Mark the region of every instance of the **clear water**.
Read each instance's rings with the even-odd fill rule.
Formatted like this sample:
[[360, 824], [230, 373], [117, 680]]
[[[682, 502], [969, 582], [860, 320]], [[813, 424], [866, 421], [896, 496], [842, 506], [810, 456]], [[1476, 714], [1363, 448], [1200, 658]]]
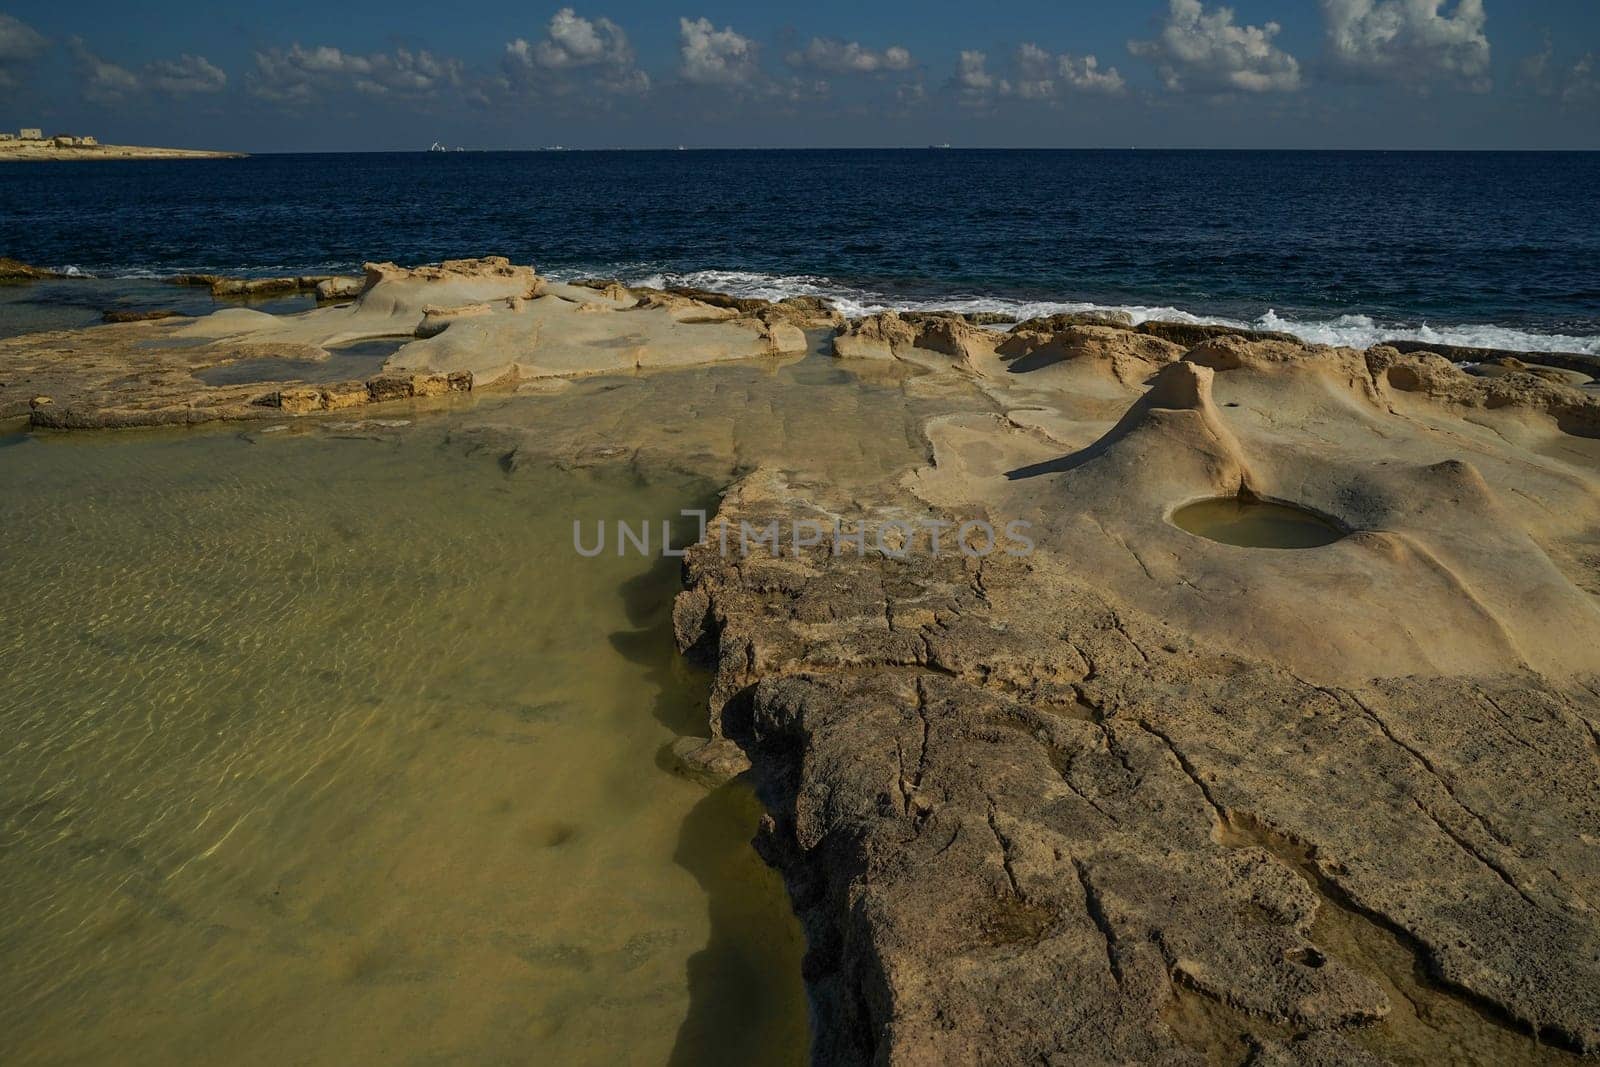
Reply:
[[171, 285], [157, 279], [111, 279], [87, 278], [21, 282], [0, 282], [0, 338], [47, 330], [77, 329], [101, 324], [106, 311], [124, 310], [135, 311], [172, 310], [187, 315], [204, 315], [225, 307], [246, 307], [270, 313], [292, 313], [316, 307], [314, 296], [307, 294], [254, 298], [213, 298], [206, 288]]
[[709, 494], [703, 478], [624, 468], [612, 474], [534, 466], [510, 478], [490, 459], [445, 446], [437, 424], [350, 441], [322, 433], [146, 433], [6, 438], [0, 466], [5, 562], [0, 575], [0, 931], [0, 1063], [691, 1063], [802, 1062], [807, 1040], [798, 930], [776, 877], [747, 845], [758, 819], [753, 800], [733, 787], [710, 793], [661, 769], [663, 748], [680, 734], [704, 732], [706, 684], [673, 653], [668, 612], [678, 569], [638, 557], [579, 560], [571, 550], [571, 515], [667, 516]]
[[819, 351], [806, 358], [581, 380], [554, 396], [480, 395], [443, 415], [360, 425], [338, 416], [228, 430], [0, 436], [0, 516], [8, 546], [0, 587], [0, 945], [0, 1062], [488, 1063], [802, 1063], [808, 1045], [799, 933], [778, 880], [749, 846], [759, 814], [746, 792], [706, 791], [660, 768], [674, 738], [705, 732], [706, 682], [674, 653], [669, 615], [679, 561], [575, 554], [570, 523], [672, 517], [760, 463], [852, 493], [926, 461], [925, 418], [976, 401], [975, 391], [915, 389], [915, 370], [868, 364], [863, 378]]
[[985, 306], [1035, 310], [1080, 302], [1180, 312], [1293, 329], [1315, 340], [1365, 343], [1425, 327], [1441, 340], [1512, 348], [1600, 350], [1600, 153], [921, 151], [830, 151], [331, 154], [188, 162], [182, 168], [111, 162], [96, 167], [44, 166], [0, 170], [0, 226], [9, 256], [106, 274], [200, 271], [274, 275], [356, 270], [367, 258], [412, 262], [496, 252], [556, 273], [689, 280], [728, 290], [767, 293], [817, 291], [859, 308], [877, 303]]
[[378, 374], [389, 357], [412, 337], [372, 339], [331, 349], [327, 360], [303, 360], [262, 358], [241, 360], [196, 371], [193, 376], [206, 384], [214, 386], [251, 383], [296, 381], [319, 384], [364, 380]]
[[1346, 534], [1338, 527], [1312, 512], [1285, 504], [1228, 497], [1203, 500], [1180, 507], [1172, 514], [1171, 521], [1185, 531], [1218, 542], [1239, 547], [1279, 549], [1303, 549], [1319, 547], [1338, 541]]

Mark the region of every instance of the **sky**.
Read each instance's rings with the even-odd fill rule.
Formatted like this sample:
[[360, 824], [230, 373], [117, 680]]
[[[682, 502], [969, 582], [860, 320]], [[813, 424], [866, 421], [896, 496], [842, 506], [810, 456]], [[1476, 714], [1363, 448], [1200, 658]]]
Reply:
[[1600, 3], [1595, 0], [1193, 0], [1024, 0], [1005, 3], [814, 0], [795, 5], [597, 0], [567, 5], [351, 0], [274, 0], [273, 4], [0, 0], [0, 130], [42, 125], [49, 133], [90, 133], [104, 141], [249, 151], [419, 150], [434, 142], [484, 149], [651, 147], [1129, 147], [1463, 149], [1600, 149]]

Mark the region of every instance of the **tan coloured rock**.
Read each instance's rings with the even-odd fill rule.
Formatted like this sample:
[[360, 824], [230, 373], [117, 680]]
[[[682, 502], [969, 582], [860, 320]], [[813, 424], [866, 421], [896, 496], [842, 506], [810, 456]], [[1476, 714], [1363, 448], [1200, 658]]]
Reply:
[[331, 277], [319, 281], [314, 289], [318, 303], [324, 303], [354, 299], [362, 292], [366, 284], [366, 278], [342, 277]]
[[[1584, 393], [1526, 374], [1478, 380], [1441, 358], [1216, 336], [1189, 353], [1152, 335], [1079, 326], [1003, 342], [995, 355], [951, 361], [934, 376], [972, 376], [1001, 410], [946, 414], [926, 425], [935, 462], [873, 495], [758, 469], [726, 495], [718, 520], [765, 524], [870, 520], [872, 509], [957, 523], [973, 516], [1031, 522], [1032, 552], [991, 554], [836, 552], [826, 545], [773, 558], [724, 557], [713, 536], [692, 550], [675, 620], [680, 645], [715, 668], [710, 726], [748, 754], [772, 816], [759, 847], [783, 871], [807, 930], [819, 1062], [1556, 1062], [1549, 1045], [1600, 1051], [1600, 807], [1600, 439]], [[1330, 515], [1346, 536], [1316, 549], [1243, 548], [1198, 537], [1169, 521], [1183, 503], [1244, 491]], [[914, 349], [919, 335], [891, 316], [841, 335], [889, 351]]]

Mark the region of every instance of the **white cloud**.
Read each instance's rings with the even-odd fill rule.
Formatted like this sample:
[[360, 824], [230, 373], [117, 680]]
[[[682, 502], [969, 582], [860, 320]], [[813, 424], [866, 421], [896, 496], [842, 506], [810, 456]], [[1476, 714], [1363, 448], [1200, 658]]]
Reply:
[[255, 69], [247, 78], [251, 94], [263, 99], [293, 105], [310, 103], [319, 93], [353, 91], [369, 96], [423, 99], [437, 96], [442, 90], [460, 86], [463, 66], [459, 60], [438, 57], [425, 50], [414, 52], [402, 47], [390, 53], [355, 54], [329, 46], [306, 48], [295, 42], [288, 50], [274, 48], [254, 53]]
[[1455, 0], [1453, 11], [1441, 12], [1445, 0], [1322, 0], [1330, 59], [1348, 73], [1422, 85], [1441, 77], [1454, 79], [1477, 91], [1489, 90], [1490, 44], [1485, 32], [1486, 15], [1482, 0]]
[[902, 46], [894, 45], [880, 51], [870, 49], [858, 43], [832, 38], [813, 37], [804, 50], [790, 52], [785, 61], [794, 67], [839, 74], [850, 73], [875, 73], [889, 71], [905, 71], [911, 69], [913, 62], [910, 52]]
[[144, 81], [154, 90], [173, 96], [193, 94], [213, 94], [223, 90], [228, 82], [226, 73], [203, 57], [184, 53], [175, 60], [158, 60], [146, 65]]
[[1262, 93], [1296, 91], [1303, 85], [1298, 59], [1272, 43], [1282, 28], [1278, 23], [1269, 21], [1260, 26], [1237, 26], [1232, 9], [1220, 6], [1208, 12], [1200, 0], [1170, 0], [1166, 19], [1156, 40], [1128, 42], [1129, 51], [1154, 63], [1168, 89], [1214, 93], [1237, 91]]
[[569, 7], [560, 10], [551, 18], [544, 38], [534, 43], [519, 37], [506, 45], [503, 67], [507, 77], [503, 87], [526, 89], [535, 85], [559, 94], [572, 91], [576, 86], [570, 81], [558, 80], [554, 75], [581, 72], [592, 76], [592, 83], [612, 92], [640, 94], [648, 91], [651, 83], [647, 73], [637, 68], [635, 53], [624, 30], [609, 18], [584, 18]]
[[1002, 79], [996, 79], [987, 69], [987, 54], [977, 50], [962, 50], [959, 56], [955, 83], [963, 92], [971, 94], [985, 94], [993, 90], [1004, 92], [1009, 91], [1009, 84]]
[[73, 37], [68, 42], [68, 48], [73, 57], [75, 71], [82, 94], [88, 100], [102, 104], [112, 104], [139, 93], [144, 88], [138, 76], [126, 68], [101, 58], [92, 52], [81, 38]]
[[1552, 44], [1547, 37], [1543, 51], [1524, 58], [1521, 64], [1522, 80], [1540, 96], [1557, 98], [1566, 106], [1581, 105], [1600, 100], [1600, 75], [1596, 69], [1596, 59], [1593, 53], [1586, 53], [1564, 70], [1557, 65]]
[[45, 49], [49, 43], [47, 39], [29, 26], [14, 17], [0, 13], [0, 88], [10, 88], [19, 84], [23, 72]]
[[734, 31], [731, 26], [719, 30], [705, 17], [693, 20], [680, 17], [681, 62], [680, 71], [684, 79], [692, 84], [736, 86], [750, 83], [756, 76], [756, 47], [754, 42]]
[[1587, 53], [1569, 70], [1562, 92], [1563, 103], [1571, 104], [1600, 99], [1600, 76], [1597, 76], [1595, 56], [1591, 53]]
[[224, 90], [228, 81], [226, 73], [203, 57], [185, 53], [174, 59], [155, 60], [136, 71], [102, 58], [93, 52], [81, 38], [73, 37], [67, 43], [82, 96], [91, 102], [112, 105], [147, 92], [157, 93], [174, 98], [198, 94], [213, 94]]
[[1033, 43], [1025, 43], [1016, 50], [1015, 61], [1017, 74], [1014, 87], [1015, 94], [1024, 99], [1053, 99], [1068, 91], [1100, 93], [1111, 95], [1120, 94], [1126, 89], [1124, 79], [1115, 67], [1101, 69], [1095, 55], [1076, 56], [1066, 53], [1055, 55]]

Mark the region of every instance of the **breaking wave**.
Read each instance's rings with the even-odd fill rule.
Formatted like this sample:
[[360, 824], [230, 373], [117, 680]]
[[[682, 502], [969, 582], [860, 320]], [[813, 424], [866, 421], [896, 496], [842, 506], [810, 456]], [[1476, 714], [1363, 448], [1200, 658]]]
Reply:
[[1342, 315], [1327, 319], [1299, 319], [1268, 310], [1254, 320], [1197, 314], [1171, 306], [1030, 300], [988, 295], [959, 293], [927, 297], [903, 297], [842, 285], [820, 275], [774, 275], [745, 271], [703, 270], [684, 273], [651, 272], [621, 276], [624, 283], [654, 287], [691, 286], [738, 296], [776, 300], [792, 296], [816, 296], [830, 301], [846, 316], [853, 317], [887, 310], [918, 311], [997, 312], [1021, 319], [1067, 312], [1116, 311], [1128, 313], [1136, 323], [1156, 320], [1219, 325], [1290, 333], [1308, 342], [1362, 348], [1387, 340], [1410, 340], [1436, 344], [1533, 352], [1544, 351], [1600, 355], [1600, 337], [1532, 332], [1511, 327], [1482, 324], [1440, 325], [1382, 322], [1366, 315]]
[[[1129, 314], [1135, 323], [1151, 320], [1223, 325], [1244, 329], [1269, 330], [1292, 334], [1308, 342], [1360, 348], [1391, 340], [1528, 352], [1561, 352], [1600, 355], [1600, 336], [1536, 332], [1509, 326], [1489, 324], [1440, 325], [1382, 321], [1366, 315], [1346, 314], [1324, 319], [1294, 317], [1269, 309], [1253, 319], [1199, 314], [1173, 306], [1036, 300], [977, 293], [907, 296], [844, 285], [825, 276], [805, 274], [780, 275], [734, 270], [668, 272], [641, 265], [604, 269], [540, 271], [563, 280], [600, 275], [617, 277], [626, 284], [655, 287], [688, 286], [737, 296], [778, 300], [796, 295], [825, 298], [849, 318], [890, 310], [919, 311], [993, 312], [1023, 319], [1068, 312], [1113, 311]], [[297, 274], [360, 274], [360, 269], [348, 263], [196, 268], [202, 272], [246, 276], [271, 276]], [[138, 267], [86, 270], [72, 264], [56, 268], [71, 277], [150, 280], [168, 278], [178, 270]]]

